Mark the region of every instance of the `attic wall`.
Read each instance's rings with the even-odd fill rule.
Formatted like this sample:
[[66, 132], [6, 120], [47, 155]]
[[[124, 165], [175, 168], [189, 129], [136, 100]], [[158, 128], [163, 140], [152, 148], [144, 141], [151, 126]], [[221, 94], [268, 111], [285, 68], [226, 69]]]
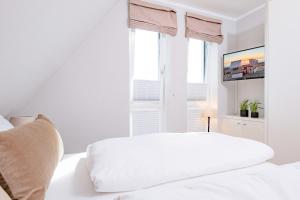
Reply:
[[30, 115], [37, 113], [45, 113], [53, 120], [61, 134], [64, 141], [66, 152], [74, 152], [85, 151], [86, 145], [104, 138], [129, 135], [129, 58], [128, 51], [129, 47], [128, 40], [129, 36], [127, 24], [127, 1], [119, 1], [91, 34], [86, 41], [67, 61], [64, 66], [51, 77], [32, 100], [22, 110], [15, 113], [17, 115], [23, 114]]
[[13, 115], [26, 104], [52, 74], [63, 65], [66, 60], [82, 42], [90, 32], [98, 23], [108, 10], [112, 7], [116, 0], [91, 0], [87, 1], [77, 0], [56, 0], [46, 1], [28, 0], [24, 1], [16, 0], [1, 0], [0, 3], [0, 105], [0, 114], [6, 116]]

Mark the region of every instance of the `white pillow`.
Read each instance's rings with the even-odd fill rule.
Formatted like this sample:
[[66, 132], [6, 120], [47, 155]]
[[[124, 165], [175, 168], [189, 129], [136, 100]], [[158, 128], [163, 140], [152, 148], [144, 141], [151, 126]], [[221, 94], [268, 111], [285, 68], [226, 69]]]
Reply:
[[126, 138], [117, 138], [104, 140], [88, 146], [87, 153], [87, 163], [91, 179], [97, 192], [116, 192], [136, 190], [168, 182], [210, 174], [246, 167], [262, 163], [273, 157], [273, 150], [266, 145], [255, 141], [227, 136], [222, 134], [212, 133], [164, 133]]
[[14, 128], [12, 124], [2, 116], [0, 114], [0, 131], [5, 131], [9, 129]]

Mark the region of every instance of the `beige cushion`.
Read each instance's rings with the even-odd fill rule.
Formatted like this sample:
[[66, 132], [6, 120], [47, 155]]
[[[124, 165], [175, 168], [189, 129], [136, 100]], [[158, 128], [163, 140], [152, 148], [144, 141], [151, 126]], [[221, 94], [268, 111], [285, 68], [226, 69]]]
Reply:
[[11, 199], [8, 195], [2, 188], [0, 185], [0, 200], [11, 200]]
[[51, 122], [46, 117], [39, 115], [35, 121], [27, 124], [4, 132], [0, 132], [0, 172], [4, 180], [0, 184], [4, 189], [6, 183], [7, 185], [12, 199], [25, 200], [44, 200], [46, 191], [48, 187], [50, 180], [57, 165], [63, 154], [63, 148], [61, 139], [57, 131]]

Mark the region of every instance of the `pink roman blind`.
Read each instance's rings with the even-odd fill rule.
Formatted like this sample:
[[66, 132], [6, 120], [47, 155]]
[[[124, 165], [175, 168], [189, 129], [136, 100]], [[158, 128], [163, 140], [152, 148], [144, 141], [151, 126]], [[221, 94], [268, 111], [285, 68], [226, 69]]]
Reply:
[[154, 4], [139, 0], [130, 0], [129, 3], [129, 27], [132, 28], [144, 29], [145, 30], [154, 31], [171, 35], [171, 36], [175, 36], [177, 33], [177, 20], [176, 11], [172, 9], [165, 7], [159, 6]]
[[223, 39], [222, 31], [221, 29], [222, 25], [222, 21], [215, 19], [203, 16], [190, 13], [186, 13], [186, 37], [190, 38], [199, 39], [210, 42], [218, 43], [218, 44], [222, 43]]

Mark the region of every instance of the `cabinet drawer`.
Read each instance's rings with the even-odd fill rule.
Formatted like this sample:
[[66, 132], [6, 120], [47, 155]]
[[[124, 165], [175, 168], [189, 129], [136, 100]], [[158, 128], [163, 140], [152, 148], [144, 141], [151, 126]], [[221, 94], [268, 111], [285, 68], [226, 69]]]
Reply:
[[241, 126], [239, 126], [243, 123], [239, 120], [231, 119], [224, 119], [223, 118], [221, 127], [222, 133], [224, 133], [231, 136], [240, 137], [243, 135], [241, 133], [242, 129], [241, 131]]
[[265, 143], [265, 127], [263, 122], [240, 119], [223, 118], [221, 124], [221, 132], [227, 135], [246, 138], [254, 140]]
[[243, 121], [241, 125], [242, 127], [242, 137], [248, 138], [251, 139], [262, 142], [265, 142], [265, 130], [264, 123], [248, 121], [244, 122]]

